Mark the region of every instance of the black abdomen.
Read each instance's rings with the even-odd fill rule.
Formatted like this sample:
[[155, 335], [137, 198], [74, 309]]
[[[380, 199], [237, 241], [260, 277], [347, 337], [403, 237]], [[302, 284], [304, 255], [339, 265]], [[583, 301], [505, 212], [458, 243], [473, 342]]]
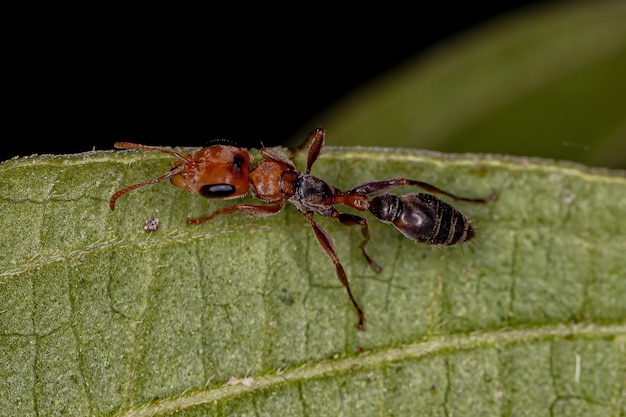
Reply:
[[390, 194], [383, 194], [372, 199], [368, 210], [381, 221], [393, 225], [408, 238], [415, 241], [440, 246], [451, 246], [460, 244], [473, 238], [475, 234], [468, 220], [462, 214], [449, 204], [429, 194], [419, 193], [412, 193], [400, 197]]

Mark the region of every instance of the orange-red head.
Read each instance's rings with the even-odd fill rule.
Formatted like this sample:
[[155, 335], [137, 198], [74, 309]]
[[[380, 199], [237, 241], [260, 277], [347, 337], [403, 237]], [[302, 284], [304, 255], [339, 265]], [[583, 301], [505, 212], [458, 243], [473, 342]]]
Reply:
[[173, 170], [181, 167], [177, 174], [173, 175], [170, 180], [174, 186], [208, 198], [229, 199], [244, 196], [249, 190], [250, 156], [245, 149], [232, 146], [220, 145], [213, 145], [193, 152], [186, 156], [187, 161], [179, 160], [173, 165]]
[[178, 159], [173, 165], [170, 171], [156, 179], [146, 181], [126, 187], [113, 194], [109, 203], [111, 210], [114, 210], [116, 201], [120, 196], [143, 186], [162, 182], [169, 179], [174, 186], [208, 198], [230, 199], [243, 196], [249, 192], [250, 157], [246, 149], [225, 145], [214, 145], [199, 149], [185, 156], [169, 148], [136, 144], [127, 142], [116, 142], [115, 147], [121, 149], [134, 149], [159, 151], [170, 154]]

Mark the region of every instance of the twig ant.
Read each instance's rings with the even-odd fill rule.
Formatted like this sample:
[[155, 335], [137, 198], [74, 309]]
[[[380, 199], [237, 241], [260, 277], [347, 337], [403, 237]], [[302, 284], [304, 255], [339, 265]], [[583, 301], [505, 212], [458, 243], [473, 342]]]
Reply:
[[[167, 147], [149, 146], [125, 142], [117, 142], [113, 145], [119, 149], [134, 149], [164, 152], [177, 158], [170, 171], [156, 179], [135, 184], [120, 190], [113, 194], [110, 200], [110, 209], [114, 210], [117, 199], [124, 194], [143, 186], [162, 182], [169, 179], [174, 186], [208, 198], [227, 199], [242, 197], [249, 193], [266, 204], [262, 205], [238, 204], [221, 208], [208, 216], [186, 220], [188, 224], [199, 224], [210, 220], [218, 215], [229, 214], [239, 211], [252, 216], [261, 217], [273, 215], [279, 212], [287, 202], [291, 202], [310, 223], [318, 243], [336, 267], [336, 272], [358, 314], [358, 329], [363, 330], [364, 314], [351, 292], [348, 279], [333, 242], [328, 233], [317, 225], [314, 219], [315, 213], [335, 219], [345, 226], [359, 226], [363, 237], [360, 248], [368, 264], [378, 273], [381, 269], [364, 250], [370, 238], [366, 219], [356, 215], [339, 212], [335, 206], [343, 204], [359, 211], [368, 211], [381, 221], [392, 225], [411, 240], [437, 246], [453, 246], [468, 241], [476, 235], [465, 216], [447, 203], [429, 194], [414, 193], [398, 196], [385, 192], [393, 188], [401, 186], [412, 186], [434, 194], [442, 194], [459, 201], [484, 203], [495, 199], [495, 194], [482, 198], [466, 198], [457, 196], [424, 182], [402, 178], [373, 181], [359, 185], [347, 191], [342, 191], [309, 174], [324, 145], [325, 131], [319, 128], [312, 131], [302, 145], [290, 151], [289, 158], [267, 148], [259, 149], [263, 160], [251, 169], [250, 156], [246, 149], [227, 145], [213, 145], [196, 150], [185, 156]], [[309, 145], [305, 172], [298, 171], [293, 161], [297, 152]]]

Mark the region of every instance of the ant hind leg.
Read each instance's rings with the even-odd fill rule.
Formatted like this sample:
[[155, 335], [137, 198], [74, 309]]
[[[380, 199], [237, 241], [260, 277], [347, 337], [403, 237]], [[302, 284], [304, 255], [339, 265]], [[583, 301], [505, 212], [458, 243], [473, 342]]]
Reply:
[[432, 194], [440, 194], [445, 195], [457, 201], [463, 201], [477, 203], [486, 203], [496, 199], [496, 194], [493, 193], [484, 198], [471, 198], [458, 196], [425, 182], [403, 178], [399, 178], [395, 179], [373, 181], [362, 184], [348, 191], [346, 194], [351, 193], [370, 195], [380, 194], [394, 188], [402, 186], [410, 186], [422, 189]]

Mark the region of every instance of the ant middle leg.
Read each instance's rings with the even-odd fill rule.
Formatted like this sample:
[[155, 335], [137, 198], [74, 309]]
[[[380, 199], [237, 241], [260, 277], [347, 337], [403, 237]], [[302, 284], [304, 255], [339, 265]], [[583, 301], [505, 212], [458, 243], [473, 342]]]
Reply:
[[194, 224], [200, 224], [211, 220], [219, 215], [226, 214], [230, 214], [239, 211], [254, 217], [264, 217], [276, 214], [283, 208], [283, 204], [269, 205], [265, 206], [241, 204], [225, 207], [219, 209], [210, 215], [198, 218], [193, 218], [187, 219], [187, 224], [191, 225]]
[[313, 212], [304, 212], [303, 214], [309, 221], [318, 242], [336, 268], [336, 272], [339, 279], [346, 289], [350, 300], [358, 314], [358, 323], [357, 328], [360, 330], [364, 330], [364, 313], [355, 299], [351, 291], [347, 275], [339, 259], [336, 249], [332, 240], [326, 231], [320, 228], [313, 219]]
[[496, 194], [493, 193], [484, 198], [471, 198], [458, 196], [443, 190], [430, 184], [420, 181], [403, 178], [396, 178], [398, 179], [379, 180], [365, 183], [353, 188], [345, 193], [353, 193], [367, 195], [378, 194], [386, 191], [392, 188], [403, 186], [411, 186], [419, 188], [433, 194], [443, 194], [455, 200], [477, 203], [486, 203], [496, 199]]
[[354, 215], [346, 213], [340, 213], [335, 211], [332, 216], [341, 222], [341, 224], [348, 226], [358, 225], [361, 227], [361, 231], [363, 239], [359, 247], [368, 264], [376, 273], [380, 273], [383, 269], [365, 252], [365, 246], [370, 239], [369, 230], [368, 225], [366, 219], [359, 216]]

